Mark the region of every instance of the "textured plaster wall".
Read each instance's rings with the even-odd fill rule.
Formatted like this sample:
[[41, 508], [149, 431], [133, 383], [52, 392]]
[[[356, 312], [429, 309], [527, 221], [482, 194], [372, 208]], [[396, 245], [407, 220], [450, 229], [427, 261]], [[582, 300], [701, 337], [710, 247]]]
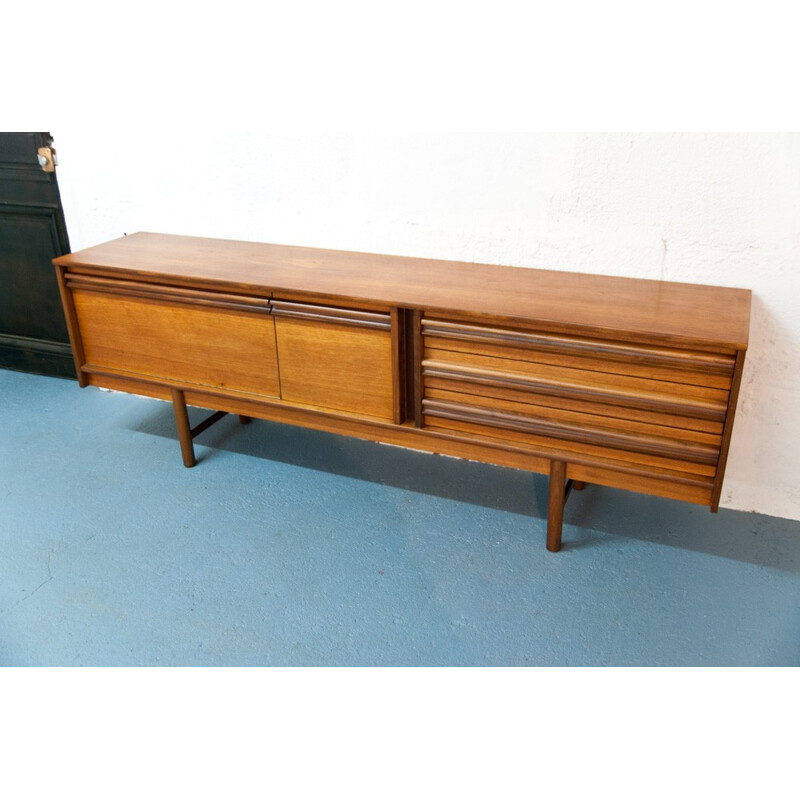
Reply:
[[61, 164], [59, 178], [72, 248], [77, 249], [138, 230], [213, 236], [745, 287], [754, 290], [751, 342], [722, 502], [726, 507], [800, 519], [800, 139], [798, 134], [350, 134], [288, 135], [191, 133], [170, 139], [161, 132], [116, 135], [113, 154], [99, 132], [53, 131]]

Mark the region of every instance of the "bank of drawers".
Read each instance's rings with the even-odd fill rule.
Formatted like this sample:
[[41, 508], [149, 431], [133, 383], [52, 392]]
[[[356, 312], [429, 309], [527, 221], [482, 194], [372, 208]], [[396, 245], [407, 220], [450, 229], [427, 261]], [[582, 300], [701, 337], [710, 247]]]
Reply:
[[638, 472], [658, 474], [683, 474], [711, 482], [716, 472], [734, 366], [734, 355], [539, 332], [424, 316], [422, 323], [422, 403], [423, 425], [428, 429], [458, 432], [549, 454], [559, 454], [572, 462], [633, 468]]

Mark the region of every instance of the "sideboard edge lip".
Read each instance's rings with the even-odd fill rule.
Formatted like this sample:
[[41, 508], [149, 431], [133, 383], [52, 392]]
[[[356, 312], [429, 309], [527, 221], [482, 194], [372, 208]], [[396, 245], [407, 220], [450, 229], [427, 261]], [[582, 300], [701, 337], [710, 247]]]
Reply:
[[276, 283], [241, 283], [202, 277], [181, 276], [163, 272], [153, 272], [133, 268], [106, 266], [75, 261], [64, 262], [68, 256], [62, 256], [52, 261], [67, 273], [154, 283], [162, 286], [201, 287], [216, 291], [229, 291], [241, 294], [254, 294], [261, 297], [283, 296], [290, 298], [318, 299], [329, 303], [382, 309], [399, 308], [422, 312], [426, 316], [437, 315], [445, 317], [480, 321], [539, 330], [544, 332], [581, 334], [588, 337], [662, 345], [673, 345], [697, 350], [723, 352], [733, 355], [749, 348], [749, 307], [748, 311], [747, 338], [741, 339], [703, 338], [653, 330], [637, 330], [620, 326], [598, 326], [566, 322], [539, 317], [495, 314], [482, 311], [435, 304], [407, 303], [400, 298], [363, 296], [301, 290]]
[[[480, 313], [506, 319], [539, 320], [541, 325], [556, 326], [566, 325], [588, 332], [595, 330], [614, 336], [646, 336], [654, 334], [652, 320], [620, 319], [609, 325], [594, 312], [567, 319], [559, 310], [510, 302], [508, 292], [504, 293], [501, 277], [508, 271], [530, 274], [534, 280], [525, 280], [519, 287], [539, 292], [536, 276], [556, 276], [567, 285], [542, 289], [546, 293], [571, 292], [576, 298], [599, 291], [605, 297], [603, 286], [641, 285], [644, 299], [658, 321], [656, 336], [670, 336], [673, 342], [706, 347], [711, 344], [737, 351], [747, 348], [752, 289], [596, 273], [362, 252], [145, 232], [139, 232], [55, 258], [54, 263], [68, 269], [108, 270], [117, 275], [125, 273], [155, 282], [183, 285], [194, 282], [259, 293], [269, 290], [343, 299], [410, 309], [450, 309], [464, 313], [478, 308], [483, 285], [478, 282], [452, 304], [450, 287], [473, 270], [497, 270], [488, 302], [483, 303]], [[704, 305], [737, 308], [736, 323], [694, 327], [687, 332], [672, 324], [669, 306], [684, 302], [683, 290], [698, 291]], [[387, 266], [388, 293], [371, 281], [351, 291], [346, 285], [352, 275], [341, 274], [342, 285], [328, 279], [328, 266], [339, 280], [337, 271], [352, 256], [352, 269], [369, 268], [368, 259], [381, 259]], [[418, 266], [422, 277], [433, 264], [443, 267], [436, 282], [410, 282], [397, 274], [397, 269]], [[120, 263], [125, 240], [137, 255], [136, 265]], [[189, 251], [177, 272], [170, 271], [170, 259], [174, 264], [177, 250], [185, 246]], [[208, 266], [221, 265], [232, 259], [242, 267], [228, 272]], [[195, 258], [205, 265], [200, 273], [190, 274]], [[662, 307], [658, 286], [671, 287]], [[295, 271], [296, 259], [307, 260], [300, 274]], [[162, 260], [155, 254], [162, 244], [167, 254]], [[615, 290], [605, 299], [610, 302], [616, 297]], [[324, 273], [322, 281], [316, 278], [317, 269]], [[282, 269], [286, 258], [289, 274]]]

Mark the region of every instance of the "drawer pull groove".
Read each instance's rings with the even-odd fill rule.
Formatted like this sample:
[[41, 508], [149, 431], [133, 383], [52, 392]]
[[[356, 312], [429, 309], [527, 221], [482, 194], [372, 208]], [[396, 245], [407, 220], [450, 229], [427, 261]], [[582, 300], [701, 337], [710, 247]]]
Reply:
[[423, 334], [457, 340], [483, 342], [503, 346], [521, 347], [566, 355], [597, 357], [611, 360], [632, 361], [653, 366], [680, 367], [705, 371], [723, 375], [732, 375], [735, 359], [710, 353], [651, 347], [640, 345], [635, 346], [605, 341], [505, 329], [486, 328], [438, 320], [423, 320]]
[[425, 399], [423, 403], [423, 411], [426, 415], [555, 438], [651, 455], [670, 457], [701, 464], [716, 465], [719, 453], [719, 449], [698, 444], [612, 431], [583, 425], [579, 427], [539, 418], [489, 410], [465, 405]]
[[135, 281], [119, 280], [90, 276], [67, 274], [66, 285], [68, 289], [152, 300], [203, 306], [269, 314], [270, 310], [270, 300], [265, 298], [173, 286], [140, 283]]
[[391, 318], [389, 313], [360, 311], [359, 310], [299, 303], [272, 299], [271, 303], [274, 316], [279, 317], [319, 321], [352, 326], [385, 330], [391, 330]]
[[530, 379], [508, 374], [466, 369], [454, 369], [429, 362], [423, 362], [423, 377], [448, 379], [500, 388], [520, 389], [550, 396], [598, 402], [631, 408], [658, 411], [677, 415], [710, 420], [723, 421], [725, 417], [725, 406], [692, 399], [676, 400], [664, 398], [653, 395], [628, 393], [540, 379]]

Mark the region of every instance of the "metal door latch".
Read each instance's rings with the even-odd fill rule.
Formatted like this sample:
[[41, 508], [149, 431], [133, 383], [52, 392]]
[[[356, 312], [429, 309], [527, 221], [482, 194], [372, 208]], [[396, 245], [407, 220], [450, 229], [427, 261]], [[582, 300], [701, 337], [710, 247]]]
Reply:
[[58, 163], [57, 155], [54, 147], [40, 147], [38, 150], [38, 162], [43, 171], [53, 173]]

